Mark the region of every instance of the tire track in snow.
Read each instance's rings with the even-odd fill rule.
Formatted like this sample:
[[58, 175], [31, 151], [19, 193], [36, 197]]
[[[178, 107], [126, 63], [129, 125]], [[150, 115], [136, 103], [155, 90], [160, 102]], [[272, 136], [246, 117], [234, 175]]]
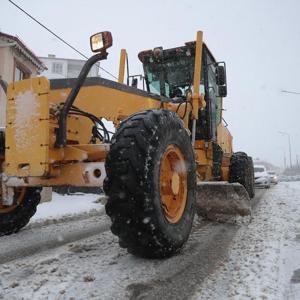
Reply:
[[[237, 224], [223, 223], [225, 224], [206, 222], [197, 223], [193, 225], [193, 230], [184, 251], [180, 252], [177, 257], [170, 258], [175, 261], [171, 264], [177, 266], [171, 269], [169, 265], [159, 271], [156, 276], [156, 279], [146, 282], [140, 282], [131, 284], [127, 286], [130, 300], [139, 299], [187, 299], [193, 295], [207, 276], [220, 266], [221, 266], [228, 260], [228, 250], [234, 237], [241, 227]], [[266, 191], [257, 189], [256, 196], [251, 202], [251, 207], [254, 210]]]

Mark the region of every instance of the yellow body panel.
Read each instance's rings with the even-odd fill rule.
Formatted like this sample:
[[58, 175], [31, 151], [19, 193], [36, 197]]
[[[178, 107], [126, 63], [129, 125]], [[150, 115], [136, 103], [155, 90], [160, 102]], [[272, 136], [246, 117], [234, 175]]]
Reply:
[[78, 163], [67, 164], [63, 164], [58, 167], [53, 168], [51, 177], [8, 177], [6, 183], [5, 181], [6, 186], [14, 186], [23, 187], [30, 186], [44, 186], [48, 187], [55, 186], [67, 185], [76, 186], [80, 186], [101, 187], [106, 175], [105, 171], [104, 162], [76, 162]]
[[[100, 86], [86, 86], [82, 87], [76, 100], [74, 105], [83, 110], [104, 118], [109, 121], [112, 121], [117, 127], [121, 120], [136, 112], [148, 109], [157, 109], [161, 107], [161, 102], [152, 98], [130, 93], [99, 85]], [[89, 142], [91, 133], [91, 126], [93, 125], [89, 119], [82, 117], [76, 116], [76, 120], [68, 119], [68, 140], [73, 140], [76, 135], [76, 141], [81, 144], [86, 144]], [[179, 117], [183, 117], [185, 112], [184, 122], [186, 129], [188, 126], [188, 120], [191, 110], [191, 106], [187, 104], [182, 104], [178, 110], [178, 104], [166, 103], [164, 108], [178, 113]], [[50, 90], [49, 97], [49, 101], [52, 105], [64, 102], [71, 89], [67, 88], [65, 89], [60, 89]]]
[[[80, 91], [74, 104], [74, 105], [83, 110], [90, 112], [96, 116], [100, 116], [110, 121], [113, 121], [116, 125], [121, 120], [135, 112], [147, 109], [156, 108], [160, 108], [161, 102], [150, 97], [146, 97], [115, 89], [111, 87], [102, 86], [83, 86]], [[71, 89], [67, 88], [68, 89], [63, 89], [51, 90], [49, 96], [49, 102], [58, 104], [65, 101]]]
[[48, 101], [49, 81], [44, 77], [29, 79], [17, 82], [9, 85], [8, 92], [6, 135], [6, 145], [5, 158], [6, 166], [5, 171], [8, 176], [45, 176], [49, 170], [49, 105]]
[[231, 134], [227, 128], [222, 123], [218, 125], [217, 130], [217, 142], [220, 146], [225, 154], [232, 154], [232, 141], [233, 139]]
[[[78, 117], [80, 116], [68, 115], [67, 120], [67, 132], [68, 138], [69, 140], [78, 141], [79, 139], [79, 132], [81, 127], [81, 123], [87, 120], [86, 119]], [[90, 121], [89, 123], [91, 123]]]
[[208, 181], [212, 180], [212, 171], [213, 161], [212, 156], [213, 158], [212, 147], [212, 143], [210, 142], [206, 142], [202, 140], [196, 140], [194, 147], [197, 169], [198, 176], [198, 180], [203, 181], [203, 180]]

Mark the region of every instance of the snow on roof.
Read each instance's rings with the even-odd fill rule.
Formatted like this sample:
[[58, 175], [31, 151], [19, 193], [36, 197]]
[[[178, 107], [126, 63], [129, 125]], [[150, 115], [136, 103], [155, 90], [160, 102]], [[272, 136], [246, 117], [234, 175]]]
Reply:
[[44, 64], [33, 52], [33, 51], [28, 48], [25, 44], [19, 37], [10, 35], [2, 32], [0, 32], [0, 41], [2, 41], [6, 42], [8, 47], [13, 47], [15, 48], [23, 55], [35, 66], [36, 66], [39, 71], [43, 71], [47, 69], [47, 68]]

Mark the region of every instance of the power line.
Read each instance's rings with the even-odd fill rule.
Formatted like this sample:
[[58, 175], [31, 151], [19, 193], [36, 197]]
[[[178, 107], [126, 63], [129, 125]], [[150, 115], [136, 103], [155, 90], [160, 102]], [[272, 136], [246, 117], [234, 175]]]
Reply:
[[[7, 0], [16, 7], [30, 18], [53, 35], [57, 38], [62, 42], [79, 54], [83, 57], [87, 59], [88, 59], [88, 57], [73, 46], [55, 33], [50, 29], [43, 24], [27, 12], [11, 0]], [[108, 71], [106, 70], [98, 64], [96, 64], [98, 67], [99, 68], [111, 76], [116, 79], [118, 79], [118, 78]]]

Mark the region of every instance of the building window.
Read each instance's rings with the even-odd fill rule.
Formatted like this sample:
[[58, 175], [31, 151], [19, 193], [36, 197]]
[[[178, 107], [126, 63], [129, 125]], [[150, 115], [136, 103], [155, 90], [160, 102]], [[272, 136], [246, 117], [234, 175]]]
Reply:
[[15, 68], [15, 72], [14, 81], [17, 81], [29, 78], [29, 73], [27, 72], [19, 66], [16, 66]]
[[63, 67], [62, 63], [58, 63], [54, 62], [53, 64], [52, 62], [52, 73], [57, 74], [62, 74], [63, 72]]
[[68, 72], [67, 77], [69, 78], [73, 78], [78, 77], [79, 74], [81, 70], [83, 65], [85, 64], [83, 63], [70, 63], [69, 61], [67, 68]]

